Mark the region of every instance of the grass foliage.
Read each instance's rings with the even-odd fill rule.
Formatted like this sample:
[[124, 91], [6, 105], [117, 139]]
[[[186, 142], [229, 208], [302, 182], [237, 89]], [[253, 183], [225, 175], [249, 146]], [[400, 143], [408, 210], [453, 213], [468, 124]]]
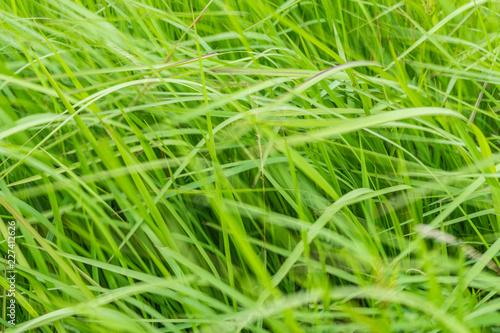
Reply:
[[[311, 0], [270, 1], [266, 0], [7, 0], [0, 2], [0, 226], [3, 268], [8, 221], [17, 221], [17, 326], [5, 324], [6, 332], [496, 332], [500, 332], [500, 278], [498, 270], [500, 243], [500, 116], [500, 28], [500, 2], [481, 0], [409, 0], [405, 1]], [[9, 286], [2, 273], [1, 287]]]

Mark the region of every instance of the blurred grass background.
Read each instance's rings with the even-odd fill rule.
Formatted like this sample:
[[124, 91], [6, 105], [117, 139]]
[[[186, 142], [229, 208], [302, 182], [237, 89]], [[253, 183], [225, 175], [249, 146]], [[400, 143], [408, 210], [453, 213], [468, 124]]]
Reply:
[[[500, 222], [499, 145], [500, 78], [499, 41], [500, 3], [496, 1], [407, 0], [403, 1], [292, 0], [286, 1], [191, 0], [8, 0], [0, 2], [0, 197], [1, 267], [5, 264], [7, 221], [17, 220], [17, 326], [2, 321], [7, 332], [500, 332], [500, 278], [498, 272]], [[2, 288], [9, 285], [1, 273]]]

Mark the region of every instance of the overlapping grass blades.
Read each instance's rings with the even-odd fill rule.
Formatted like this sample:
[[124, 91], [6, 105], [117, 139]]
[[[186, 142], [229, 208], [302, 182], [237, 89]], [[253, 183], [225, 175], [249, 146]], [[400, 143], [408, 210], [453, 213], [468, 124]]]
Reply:
[[[7, 221], [17, 220], [18, 319], [15, 327], [2, 320], [7, 332], [500, 332], [500, 277], [492, 268], [500, 262], [499, 126], [500, 96], [498, 89], [500, 3], [496, 1], [282, 1], [181, 1], [131, 0], [112, 1], [16, 0], [0, 2], [0, 231], [5, 239]], [[448, 244], [416, 231], [423, 224], [452, 236], [483, 254], [481, 258], [467, 256], [467, 247]], [[1, 286], [9, 286], [2, 273]], [[0, 246], [7, 253], [6, 240]]]

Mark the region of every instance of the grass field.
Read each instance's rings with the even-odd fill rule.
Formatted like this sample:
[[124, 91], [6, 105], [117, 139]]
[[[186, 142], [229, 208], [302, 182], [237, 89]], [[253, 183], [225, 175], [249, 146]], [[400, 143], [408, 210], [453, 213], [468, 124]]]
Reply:
[[[408, 0], [402, 1], [336, 0], [6, 0], [0, 2], [0, 216], [3, 318], [0, 322], [5, 332], [406, 332], [500, 332], [500, 42], [500, 1], [479, 0]], [[12, 286], [8, 278], [15, 267], [15, 298], [8, 296]], [[8, 317], [10, 302], [15, 302], [15, 321]]]

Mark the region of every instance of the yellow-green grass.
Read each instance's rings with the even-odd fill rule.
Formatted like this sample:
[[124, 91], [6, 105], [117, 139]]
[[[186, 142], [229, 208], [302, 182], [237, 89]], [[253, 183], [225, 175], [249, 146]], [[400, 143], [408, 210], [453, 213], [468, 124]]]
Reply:
[[[252, 0], [8, 0], [0, 2], [0, 198], [1, 268], [8, 258], [8, 222], [16, 221], [16, 326], [0, 321], [7, 332], [500, 332], [500, 277], [498, 273], [500, 242], [500, 117], [500, 1], [410, 0], [406, 1]], [[1, 287], [10, 286], [2, 271]]]

